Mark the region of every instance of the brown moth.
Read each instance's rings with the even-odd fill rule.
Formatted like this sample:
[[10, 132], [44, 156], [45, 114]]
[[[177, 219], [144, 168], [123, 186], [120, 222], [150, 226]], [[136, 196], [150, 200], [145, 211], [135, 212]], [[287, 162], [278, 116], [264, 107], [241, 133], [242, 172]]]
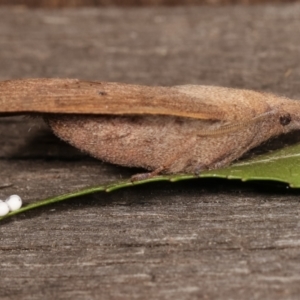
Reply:
[[41, 114], [57, 136], [74, 146], [101, 160], [125, 166], [146, 168], [150, 172], [136, 178], [142, 178], [162, 173], [170, 174], [177, 173], [198, 173], [202, 170], [219, 168], [227, 165], [241, 156], [247, 151], [272, 137], [300, 128], [300, 102], [266, 93], [213, 86], [187, 85], [168, 87], [156, 87], [104, 82], [90, 82], [73, 79], [26, 79], [0, 82], [0, 114]]

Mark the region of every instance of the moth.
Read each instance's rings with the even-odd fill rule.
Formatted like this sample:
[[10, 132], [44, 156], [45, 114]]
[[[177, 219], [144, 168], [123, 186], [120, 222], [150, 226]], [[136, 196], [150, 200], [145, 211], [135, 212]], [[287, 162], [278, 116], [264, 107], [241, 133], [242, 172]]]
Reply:
[[300, 128], [300, 101], [293, 100], [263, 92], [212, 86], [186, 85], [168, 87], [146, 86], [107, 82], [91, 82], [74, 79], [23, 79], [0, 82], [0, 114], [37, 114], [42, 116], [55, 134], [63, 140], [94, 157], [104, 161], [124, 166], [145, 168], [148, 172], [137, 176], [138, 179], [154, 176], [158, 174], [193, 173], [197, 174], [203, 170], [219, 168], [228, 165], [246, 152], [272, 137]]

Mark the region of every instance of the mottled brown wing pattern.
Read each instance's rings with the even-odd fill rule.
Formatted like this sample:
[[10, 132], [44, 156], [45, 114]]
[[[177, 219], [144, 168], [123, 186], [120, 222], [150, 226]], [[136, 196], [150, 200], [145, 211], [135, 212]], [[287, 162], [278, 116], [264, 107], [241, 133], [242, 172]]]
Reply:
[[209, 104], [204, 98], [199, 100], [196, 95], [191, 95], [181, 92], [179, 88], [165, 87], [155, 87], [136, 85], [118, 83], [82, 81], [75, 79], [25, 79], [21, 80], [13, 80], [5, 81], [0, 83], [0, 114], [19, 113], [46, 113], [81, 114], [144, 115], [169, 115], [202, 119], [222, 120], [225, 114], [223, 109], [213, 104]]

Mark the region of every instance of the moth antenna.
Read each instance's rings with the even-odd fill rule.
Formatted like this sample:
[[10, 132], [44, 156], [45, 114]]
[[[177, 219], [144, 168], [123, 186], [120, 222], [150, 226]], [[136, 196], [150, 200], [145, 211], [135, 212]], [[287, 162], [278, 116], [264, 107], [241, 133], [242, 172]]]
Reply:
[[264, 113], [247, 120], [235, 123], [223, 125], [221, 127], [216, 129], [200, 130], [197, 133], [198, 136], [215, 136], [233, 132], [249, 125], [266, 119], [270, 116], [274, 116], [277, 112], [276, 110], [271, 110], [271, 111]]

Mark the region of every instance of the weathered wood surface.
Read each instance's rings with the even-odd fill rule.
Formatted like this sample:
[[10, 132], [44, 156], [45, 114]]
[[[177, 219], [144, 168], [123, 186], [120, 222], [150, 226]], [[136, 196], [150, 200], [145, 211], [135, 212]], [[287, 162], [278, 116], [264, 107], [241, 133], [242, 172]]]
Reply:
[[[101, 193], [30, 212], [0, 224], [0, 299], [243, 299], [298, 299], [300, 291], [300, 243], [299, 192], [267, 184], [253, 185], [227, 181], [196, 181], [191, 182], [154, 184], [127, 189], [108, 194]], [[27, 77], [68, 77], [165, 85], [189, 83], [210, 84], [249, 88], [275, 92], [300, 100], [300, 63], [299, 54], [300, 4], [281, 6], [202, 8], [92, 9], [53, 11], [14, 9], [0, 9], [0, 79]], [[86, 186], [127, 177], [138, 171], [105, 164], [87, 157], [54, 138], [40, 120], [18, 117], [0, 118], [0, 172], [1, 184], [12, 183], [12, 187], [0, 189], [0, 199], [15, 192], [20, 194], [26, 203]]]
[[296, 2], [300, 0], [0, 0], [0, 5], [22, 5], [30, 7], [68, 7], [91, 6], [106, 6], [113, 5], [130, 6], [135, 5], [137, 6], [152, 5], [204, 5], [202, 4], [208, 5], [241, 4], [249, 4], [278, 3]]

